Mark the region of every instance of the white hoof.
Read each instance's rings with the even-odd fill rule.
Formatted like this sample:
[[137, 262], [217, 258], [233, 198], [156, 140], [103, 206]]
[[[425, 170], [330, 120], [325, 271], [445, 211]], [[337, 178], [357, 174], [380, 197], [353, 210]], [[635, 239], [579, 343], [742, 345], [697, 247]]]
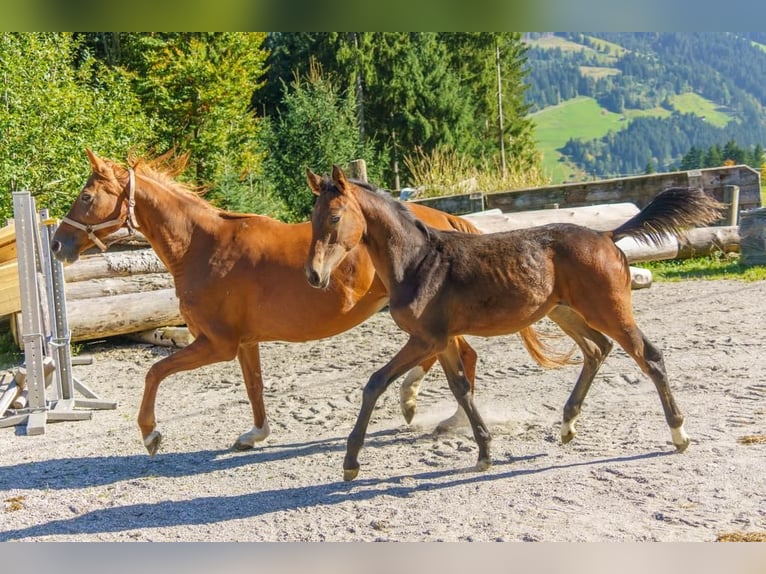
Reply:
[[268, 424], [268, 420], [264, 420], [264, 423], [262, 427], [253, 426], [251, 430], [241, 435], [233, 447], [240, 449], [246, 449], [253, 448], [256, 443], [264, 440], [270, 435], [270, 429]]
[[561, 439], [563, 444], [566, 444], [572, 440], [576, 436], [577, 432], [575, 428], [575, 424], [578, 417], [575, 417], [569, 421], [562, 422], [561, 429]]
[[686, 434], [683, 424], [681, 426], [675, 429], [671, 428], [672, 441], [676, 448], [679, 453], [686, 450], [690, 443], [690, 437]]

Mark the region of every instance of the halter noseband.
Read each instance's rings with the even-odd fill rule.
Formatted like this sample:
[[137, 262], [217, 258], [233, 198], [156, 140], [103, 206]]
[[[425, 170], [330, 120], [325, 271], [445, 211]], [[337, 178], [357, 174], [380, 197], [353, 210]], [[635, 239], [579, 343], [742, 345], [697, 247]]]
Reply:
[[91, 225], [82, 224], [67, 217], [62, 217], [62, 222], [66, 223], [75, 228], [86, 232], [89, 239], [103, 251], [107, 251], [108, 246], [115, 241], [105, 244], [95, 235], [95, 231], [116, 225], [127, 225], [129, 235], [134, 234], [139, 225], [135, 217], [135, 174], [133, 168], [128, 168], [129, 179], [128, 186], [128, 196], [127, 200], [128, 210], [128, 215], [124, 218], [121, 217], [100, 223]]

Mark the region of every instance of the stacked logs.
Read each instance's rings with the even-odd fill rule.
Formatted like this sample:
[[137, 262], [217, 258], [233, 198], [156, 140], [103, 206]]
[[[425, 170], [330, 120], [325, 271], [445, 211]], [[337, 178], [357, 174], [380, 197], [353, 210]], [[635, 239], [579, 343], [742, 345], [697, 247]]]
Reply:
[[[148, 336], [159, 337], [153, 330], [163, 327], [171, 327], [185, 324], [180, 312], [172, 277], [143, 236], [138, 235], [120, 241], [107, 252], [89, 251], [82, 255], [78, 261], [64, 267], [65, 289], [67, 316], [72, 342], [100, 339], [118, 335], [140, 334], [144, 337]], [[17, 344], [21, 347], [20, 326], [20, 313], [15, 313], [10, 326]]]
[[183, 325], [172, 277], [151, 248], [139, 249], [86, 255], [64, 269], [67, 312], [72, 341], [89, 340], [153, 329], [158, 327]]

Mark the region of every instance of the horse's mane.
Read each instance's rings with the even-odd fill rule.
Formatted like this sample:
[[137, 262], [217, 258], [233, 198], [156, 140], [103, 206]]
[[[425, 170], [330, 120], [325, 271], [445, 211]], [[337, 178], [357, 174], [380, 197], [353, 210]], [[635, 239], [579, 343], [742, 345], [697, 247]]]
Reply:
[[[390, 191], [361, 180], [353, 179], [347, 179], [350, 183], [373, 195], [384, 200], [389, 207], [413, 224], [425, 235], [427, 239], [431, 239], [431, 233], [428, 227], [409, 210], [404, 203], [395, 199], [392, 195]], [[322, 177], [322, 185], [323, 189], [335, 189], [335, 184], [329, 176]]]
[[[217, 211], [219, 217], [230, 219], [237, 219], [245, 217], [253, 217], [253, 215], [226, 211], [214, 206], [204, 199], [204, 195], [210, 190], [203, 186], [197, 186], [175, 179], [185, 171], [189, 160], [189, 152], [177, 154], [172, 150], [156, 156], [140, 156], [131, 152], [128, 156], [128, 163], [136, 172], [150, 179], [156, 183], [166, 188], [185, 195], [209, 209]], [[113, 161], [114, 165], [126, 170], [126, 168]]]
[[179, 181], [175, 179], [184, 172], [188, 164], [189, 158], [189, 153], [177, 154], [172, 150], [163, 154], [155, 156], [138, 156], [132, 153], [128, 157], [128, 163], [136, 172], [146, 176], [166, 187], [193, 194], [199, 197], [207, 192], [205, 188]]

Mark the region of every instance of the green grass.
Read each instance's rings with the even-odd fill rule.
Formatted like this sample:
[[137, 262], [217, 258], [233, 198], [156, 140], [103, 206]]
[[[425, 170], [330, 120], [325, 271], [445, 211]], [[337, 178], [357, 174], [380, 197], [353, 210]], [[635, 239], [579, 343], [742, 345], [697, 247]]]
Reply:
[[583, 66], [579, 66], [580, 73], [584, 76], [588, 76], [597, 79], [620, 74], [620, 70], [611, 67], [607, 67]]
[[716, 127], [724, 127], [733, 119], [731, 114], [727, 113], [724, 109], [713, 102], [694, 93], [688, 92], [687, 93], [675, 95], [670, 98], [672, 104], [675, 109], [682, 113], [691, 113], [705, 118], [706, 122]]
[[553, 183], [586, 179], [586, 175], [570, 162], [562, 161], [563, 157], [557, 149], [561, 147], [571, 138], [591, 139], [603, 137], [611, 130], [619, 130], [625, 125], [625, 121], [620, 114], [609, 112], [599, 106], [593, 98], [585, 97], [578, 97], [555, 105], [530, 115], [535, 124], [535, 138], [538, 143], [538, 149], [543, 155], [542, 167]]
[[[634, 119], [640, 117], [668, 117], [671, 112], [663, 108], [640, 109], [628, 109], [622, 114], [610, 112], [599, 106], [595, 99], [581, 96], [544, 109], [529, 115], [535, 124], [535, 137], [538, 149], [543, 155], [542, 166], [544, 173], [550, 177], [552, 183], [557, 183], [587, 180], [587, 175], [561, 155], [558, 150], [571, 138], [589, 140], [603, 137], [610, 131], [621, 131]], [[732, 120], [732, 116], [713, 102], [693, 93], [672, 96], [671, 100], [673, 107], [681, 113], [692, 113], [705, 118], [707, 122], [717, 127], [724, 127]]]
[[679, 260], [671, 260], [640, 263], [638, 266], [651, 270], [654, 281], [667, 281], [671, 282], [692, 279], [714, 280], [719, 279], [736, 279], [746, 281], [755, 281], [766, 280], [766, 266], [745, 266], [740, 263], [739, 255], [735, 253], [727, 254], [722, 254]]
[[[596, 47], [596, 49], [572, 41], [558, 36], [549, 36], [525, 41], [531, 46], [543, 49], [560, 49], [564, 52], [583, 52], [591, 56], [595, 56], [602, 63], [607, 65], [615, 62], [620, 56], [626, 52], [625, 48], [616, 44], [592, 37], [590, 38]], [[603, 51], [606, 46], [610, 49], [608, 54]]]

